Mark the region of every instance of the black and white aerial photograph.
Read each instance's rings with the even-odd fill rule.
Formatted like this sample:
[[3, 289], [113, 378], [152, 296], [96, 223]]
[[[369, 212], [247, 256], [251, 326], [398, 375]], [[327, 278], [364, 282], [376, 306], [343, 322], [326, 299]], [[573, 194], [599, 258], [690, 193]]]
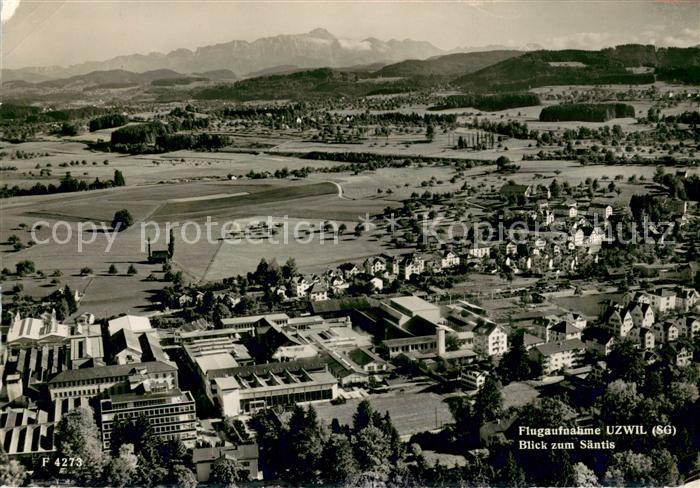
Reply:
[[0, 0], [0, 486], [62, 488], [363, 488], [700, 487], [700, 0]]

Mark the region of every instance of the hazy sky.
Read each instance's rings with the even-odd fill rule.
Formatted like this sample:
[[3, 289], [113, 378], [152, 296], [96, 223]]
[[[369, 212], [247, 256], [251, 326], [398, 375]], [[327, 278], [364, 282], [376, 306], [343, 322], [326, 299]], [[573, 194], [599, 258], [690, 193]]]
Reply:
[[594, 1], [587, 0], [563, 1], [511, 1], [489, 0], [454, 2], [365, 1], [267, 2], [262, 1], [192, 0], [2, 0], [2, 66], [8, 68], [49, 65], [67, 65], [93, 60], [102, 60], [120, 55], [196, 47], [238, 39], [251, 41], [259, 37], [306, 32], [321, 26], [341, 38], [362, 39], [367, 37], [426, 40], [443, 49], [494, 44], [521, 47], [535, 43], [547, 48], [596, 48], [628, 42], [683, 46], [700, 45], [700, 0]]

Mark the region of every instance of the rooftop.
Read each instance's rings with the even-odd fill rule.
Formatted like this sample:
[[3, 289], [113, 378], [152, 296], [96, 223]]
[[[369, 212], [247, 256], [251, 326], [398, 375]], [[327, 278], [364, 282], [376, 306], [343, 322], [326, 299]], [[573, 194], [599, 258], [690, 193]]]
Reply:
[[567, 341], [550, 342], [540, 345], [534, 347], [543, 355], [546, 356], [550, 356], [559, 353], [577, 349], [584, 349], [585, 347], [582, 341], [578, 339], [565, 340]]
[[81, 369], [73, 369], [64, 371], [49, 381], [50, 384], [54, 384], [69, 381], [78, 381], [90, 379], [99, 379], [128, 376], [140, 370], [144, 370], [150, 374], [155, 373], [176, 372], [177, 368], [170, 364], [158, 361], [133, 364], [102, 366], [98, 367]]
[[136, 333], [140, 332], [144, 332], [152, 329], [149, 318], [147, 317], [131, 315], [127, 315], [111, 320], [108, 323], [109, 334], [113, 335], [121, 329], [128, 329]]
[[238, 362], [228, 353], [217, 353], [215, 354], [203, 355], [196, 358], [197, 365], [205, 374], [212, 370], [218, 370], [234, 368], [238, 366]]

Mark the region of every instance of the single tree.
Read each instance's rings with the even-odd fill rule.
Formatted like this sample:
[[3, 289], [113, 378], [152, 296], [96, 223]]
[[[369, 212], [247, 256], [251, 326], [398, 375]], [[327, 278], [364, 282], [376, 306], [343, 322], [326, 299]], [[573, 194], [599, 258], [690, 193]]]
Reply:
[[121, 186], [125, 186], [125, 179], [122, 172], [119, 170], [115, 169], [114, 173], [113, 182], [114, 186], [121, 187]]
[[122, 231], [134, 224], [134, 220], [130, 212], [126, 209], [122, 209], [115, 212], [112, 222], [112, 228], [117, 231]]

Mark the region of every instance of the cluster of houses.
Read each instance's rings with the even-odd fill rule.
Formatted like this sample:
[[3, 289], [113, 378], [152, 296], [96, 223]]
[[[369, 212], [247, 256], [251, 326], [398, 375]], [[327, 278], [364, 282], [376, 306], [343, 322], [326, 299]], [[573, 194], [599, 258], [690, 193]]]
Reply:
[[312, 301], [323, 301], [344, 294], [353, 285], [363, 290], [368, 290], [378, 293], [382, 292], [386, 285], [397, 279], [404, 280], [410, 280], [412, 276], [422, 274], [426, 272], [439, 273], [450, 268], [454, 268], [460, 264], [460, 256], [451, 249], [436, 253], [410, 253], [391, 256], [387, 255], [380, 255], [367, 258], [363, 263], [359, 264], [348, 262], [327, 271], [321, 275], [311, 274], [294, 276], [287, 284], [277, 287], [274, 291], [282, 297], [291, 299], [306, 298]]
[[[592, 346], [600, 354], [607, 354], [616, 341], [628, 339], [632, 341], [640, 348], [648, 351], [648, 361], [652, 362], [658, 359], [653, 350], [661, 345], [675, 345], [679, 338], [694, 339], [700, 331], [700, 320], [696, 312], [698, 304], [698, 293], [695, 289], [682, 287], [661, 287], [651, 290], [626, 293], [619, 301], [611, 301], [607, 303], [603, 314], [601, 331], [596, 331], [590, 338]], [[687, 365], [692, 358], [692, 350], [681, 346], [676, 348], [678, 365]]]

